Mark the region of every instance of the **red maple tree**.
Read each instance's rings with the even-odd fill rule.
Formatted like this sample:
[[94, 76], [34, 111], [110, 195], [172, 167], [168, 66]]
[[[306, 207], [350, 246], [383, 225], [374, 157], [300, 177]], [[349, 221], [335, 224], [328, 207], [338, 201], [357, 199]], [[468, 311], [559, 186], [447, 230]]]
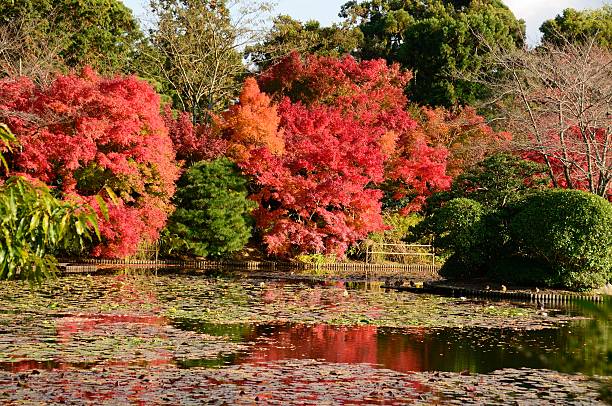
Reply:
[[370, 132], [370, 128], [344, 115], [338, 107], [320, 106], [306, 107], [299, 103], [292, 103], [287, 99], [280, 104], [281, 124], [285, 137], [285, 152], [282, 156], [274, 155], [265, 147], [253, 150], [250, 159], [242, 165], [244, 171], [253, 177], [259, 190], [251, 197], [260, 203], [255, 213], [258, 228], [263, 231], [264, 239], [270, 253], [282, 255], [293, 255], [301, 253], [332, 253], [342, 256], [351, 244], [366, 237], [369, 232], [379, 230], [383, 227], [380, 202], [381, 192], [368, 186], [382, 181], [384, 156], [378, 143], [378, 134]]
[[267, 147], [252, 151], [251, 157], [243, 166], [246, 173], [253, 176], [258, 192], [252, 197], [261, 203], [255, 217], [270, 252], [283, 255], [302, 253], [331, 253], [342, 256], [348, 247], [373, 232], [384, 228], [381, 216], [381, 200], [383, 193], [378, 186], [389, 176], [402, 191], [409, 189], [416, 208], [432, 191], [449, 186], [450, 180], [446, 175], [446, 149], [414, 134], [419, 124], [408, 113], [404, 88], [411, 76], [409, 72], [402, 72], [398, 65], [389, 65], [383, 60], [357, 62], [353, 57], [336, 58], [309, 56], [303, 59], [295, 52], [259, 76], [260, 87], [280, 103], [280, 126], [285, 138], [285, 153], [273, 155]]
[[48, 86], [38, 86], [27, 78], [0, 80], [0, 120], [6, 122], [17, 137], [21, 147], [10, 159], [14, 171], [44, 182], [66, 196], [78, 197], [100, 211], [95, 195], [105, 196], [109, 209], [109, 220], [99, 216], [103, 242], [92, 250], [93, 256], [124, 257], [134, 253], [140, 241], [154, 241], [172, 209], [170, 201], [175, 189], [174, 183], [179, 173], [171, 140], [161, 115], [159, 97], [148, 84], [131, 76], [104, 79], [87, 67], [80, 74], [60, 75]]

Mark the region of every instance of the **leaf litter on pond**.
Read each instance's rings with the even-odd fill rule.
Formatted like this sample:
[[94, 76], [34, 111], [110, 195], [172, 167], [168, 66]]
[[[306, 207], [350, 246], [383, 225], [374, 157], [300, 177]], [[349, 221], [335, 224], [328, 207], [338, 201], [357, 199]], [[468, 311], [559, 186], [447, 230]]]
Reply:
[[[363, 362], [378, 363], [384, 348], [390, 348], [388, 359], [397, 357], [398, 340], [418, 356], [418, 343], [431, 347], [433, 334], [444, 331], [443, 338], [448, 345], [459, 342], [469, 348], [469, 341], [482, 346], [484, 352], [495, 352], [487, 341], [511, 331], [529, 335], [518, 344], [508, 339], [499, 340], [503, 349], [518, 348], [538, 339], [536, 332], [556, 329], [574, 319], [562, 314], [543, 317], [535, 309], [506, 303], [463, 301], [429, 295], [380, 291], [350, 290], [348, 295], [344, 284], [309, 284], [267, 280], [263, 287], [257, 279], [209, 278], [196, 276], [135, 274], [86, 277], [74, 276], [57, 279], [33, 289], [19, 282], [7, 282], [0, 287], [0, 365], [4, 370], [43, 371], [41, 375], [67, 373], [75, 375], [74, 386], [86, 385], [79, 380], [79, 374], [104, 386], [132, 388], [132, 379], [142, 377], [147, 389], [133, 389], [146, 392], [152, 383], [169, 374], [169, 381], [175, 383], [206, 371], [211, 374], [231, 368], [249, 372], [244, 383], [257, 386], [265, 381], [266, 371], [258, 362], [280, 363], [294, 361], [282, 367], [300, 369], [318, 352], [295, 343], [300, 341], [325, 346], [334, 340], [349, 339], [345, 345], [359, 347], [365, 338], [375, 335], [372, 348], [380, 355], [370, 359], [363, 353], [351, 358], [325, 356], [328, 365], [359, 365]], [[382, 393], [379, 387], [364, 391], [350, 402], [377, 402]], [[243, 388], [247, 400], [250, 395], [272, 402], [282, 386], [282, 381], [278, 388], [255, 393]], [[346, 368], [329, 368], [327, 377], [345, 377]], [[56, 392], [73, 390], [71, 381], [60, 380]], [[316, 392], [304, 394], [304, 401], [323, 399]], [[98, 401], [104, 397], [103, 392], [88, 389]], [[122, 380], [112, 381], [107, 373], [114, 370]], [[156, 402], [160, 400], [154, 390], [146, 399]], [[526, 345], [535, 352], [546, 351], [543, 347]], [[217, 399], [234, 399], [223, 391]], [[352, 338], [361, 331], [367, 334], [358, 340]], [[423, 400], [423, 393], [409, 399]], [[430, 368], [441, 367], [431, 360]], [[408, 370], [412, 369], [391, 365], [395, 369]], [[400, 333], [387, 333], [388, 327]], [[302, 331], [292, 339], [293, 331]], [[467, 334], [467, 341], [458, 338]], [[470, 389], [471, 396], [479, 391]], [[2, 372], [4, 378], [12, 373]], [[437, 401], [435, 395], [427, 400]], [[285, 390], [294, 390], [290, 384]]]

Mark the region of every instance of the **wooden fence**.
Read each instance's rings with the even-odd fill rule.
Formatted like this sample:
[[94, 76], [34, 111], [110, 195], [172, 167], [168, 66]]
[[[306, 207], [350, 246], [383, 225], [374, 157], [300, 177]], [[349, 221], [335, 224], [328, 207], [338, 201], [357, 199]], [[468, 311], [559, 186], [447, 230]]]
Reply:
[[[534, 303], [538, 301], [549, 306], [556, 306], [573, 304], [576, 302], [585, 301], [599, 303], [603, 303], [612, 299], [608, 296], [604, 295], [584, 293], [558, 292], [537, 292], [515, 291], [510, 290], [506, 291], [486, 290], [458, 287], [454, 286], [442, 285], [435, 283], [431, 284], [425, 283], [422, 291], [430, 293], [454, 297], [465, 297], [487, 299], [493, 299], [509, 301], [514, 301]], [[388, 288], [399, 290], [410, 290], [409, 288], [395, 287]]]

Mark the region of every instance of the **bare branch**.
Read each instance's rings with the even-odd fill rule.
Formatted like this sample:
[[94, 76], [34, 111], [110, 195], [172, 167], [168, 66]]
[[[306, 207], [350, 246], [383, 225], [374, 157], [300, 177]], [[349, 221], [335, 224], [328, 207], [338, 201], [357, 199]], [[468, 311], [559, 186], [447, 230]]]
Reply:
[[503, 120], [515, 135], [515, 147], [519, 150], [538, 157], [547, 164], [552, 181], [556, 185], [572, 188], [581, 188], [604, 197], [609, 196], [612, 190], [612, 158], [610, 149], [612, 142], [612, 54], [609, 49], [597, 47], [595, 39], [579, 43], [566, 41], [559, 45], [545, 43], [534, 50], [524, 49], [508, 52], [489, 45], [490, 55], [496, 66], [495, 73], [473, 79], [487, 84], [494, 93], [493, 102], [500, 112]]

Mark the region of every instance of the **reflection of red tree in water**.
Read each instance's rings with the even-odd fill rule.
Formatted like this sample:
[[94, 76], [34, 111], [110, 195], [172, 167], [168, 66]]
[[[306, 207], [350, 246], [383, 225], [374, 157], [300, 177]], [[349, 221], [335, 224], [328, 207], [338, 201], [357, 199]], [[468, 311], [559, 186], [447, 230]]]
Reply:
[[150, 325], [151, 326], [162, 326], [168, 324], [168, 320], [164, 317], [152, 315], [112, 314], [79, 314], [74, 316], [64, 317], [58, 320], [56, 324], [57, 333], [61, 342], [68, 342], [74, 334], [90, 331], [99, 330], [104, 330], [104, 325], [111, 325], [121, 323]]
[[[168, 325], [168, 320], [164, 317], [149, 315], [93, 314], [79, 314], [58, 319], [56, 323], [56, 329], [59, 343], [67, 349], [71, 346], [82, 346], [83, 337], [78, 337], [84, 334], [88, 335], [87, 340], [93, 340], [109, 337], [119, 328], [118, 336], [126, 339], [131, 337], [121, 333], [121, 325], [136, 325], [144, 330], [148, 330]], [[63, 403], [70, 400], [99, 401], [107, 401], [128, 395], [134, 399], [147, 399], [149, 394], [159, 393], [160, 389], [158, 382], [148, 380], [146, 370], [142, 368], [143, 374], [128, 381], [118, 382], [114, 387], [91, 385], [91, 381], [75, 382], [62, 377], [54, 384], [63, 389], [52, 394], [50, 399], [54, 402]], [[120, 371], [137, 366], [141, 368], [162, 367], [174, 364], [171, 352], [161, 348], [153, 350], [154, 357], [145, 360], [133, 359], [121, 359], [128, 350], [120, 340], [117, 357], [104, 360], [102, 365], [94, 368], [110, 369], [116, 368]], [[15, 373], [39, 370], [55, 370], [68, 371], [74, 368], [78, 369], [92, 367], [97, 362], [66, 362], [60, 349], [59, 357], [52, 361], [43, 361], [25, 360], [17, 362], [0, 363], [1, 367]], [[160, 330], [155, 337], [164, 338], [165, 334]], [[133, 348], [136, 354], [140, 353], [138, 348]], [[141, 400], [136, 404], [145, 404]], [[151, 338], [150, 334], [145, 336]], [[92, 376], [98, 374], [94, 372]]]
[[[138, 326], [137, 331], [144, 330], [150, 330], [145, 334], [145, 338], [150, 338], [152, 328], [159, 330], [157, 335], [162, 338], [166, 338], [160, 327], [167, 325], [169, 321], [164, 317], [156, 315], [128, 314], [78, 314], [73, 316], [57, 319], [56, 328], [59, 343], [69, 346], [75, 335], [88, 334], [94, 339], [109, 337], [109, 333], [116, 332], [120, 338], [128, 339], [129, 330], [123, 333], [121, 327]], [[114, 277], [110, 287], [111, 296], [106, 298], [115, 304], [126, 304], [135, 305], [156, 303], [157, 299], [154, 292], [137, 283], [137, 279], [131, 278], [127, 275], [119, 275]], [[155, 364], [166, 364], [171, 362], [171, 355], [166, 351], [156, 351], [156, 358], [149, 362]], [[134, 361], [124, 361], [120, 359], [109, 359], [104, 363], [110, 365], [128, 365]], [[118, 356], [123, 355], [119, 352]]]
[[[143, 329], [149, 329], [152, 327], [160, 327], [168, 324], [168, 320], [164, 317], [152, 315], [133, 315], [111, 314], [81, 314], [73, 316], [60, 318], [56, 323], [56, 329], [58, 338], [58, 342], [66, 346], [70, 345], [75, 336], [81, 335], [89, 333], [92, 340], [105, 338], [108, 337], [113, 338], [113, 332], [118, 333], [119, 338], [124, 339], [134, 338], [121, 333], [121, 325], [136, 325]], [[172, 363], [171, 355], [168, 351], [155, 350], [156, 358], [151, 360], [147, 360], [147, 364], [152, 364], [159, 365]], [[105, 360], [105, 365], [127, 366], [135, 362], [133, 360], [125, 361], [118, 359]], [[151, 336], [150, 332], [144, 337], [150, 339], [156, 337], [163, 338], [167, 338], [160, 329], [158, 333]], [[118, 358], [126, 355], [125, 351], [117, 354]], [[77, 341], [75, 345], [81, 345]], [[119, 345], [123, 345], [119, 340]], [[134, 347], [134, 351], [139, 350]], [[81, 340], [84, 338], [76, 338]]]
[[423, 358], [421, 353], [412, 346], [400, 345], [388, 346], [379, 340], [378, 330], [376, 326], [365, 326], [345, 328], [326, 325], [309, 326], [305, 325], [298, 325], [280, 328], [269, 336], [267, 340], [258, 343], [253, 352], [239, 362], [248, 363], [289, 359], [322, 359], [328, 362], [341, 363], [361, 363], [380, 364], [387, 368], [402, 372], [423, 370]]
[[[168, 320], [164, 317], [149, 315], [91, 314], [80, 314], [59, 318], [55, 324], [58, 343], [67, 347], [72, 344], [75, 335], [90, 333], [94, 337], [108, 336], [107, 332], [113, 325], [122, 324], [137, 324], [145, 326], [163, 326], [168, 324]], [[66, 362], [59, 353], [60, 356], [53, 360], [47, 361], [29, 360], [1, 363], [3, 368], [15, 373], [40, 369], [47, 370], [53, 369], [66, 370], [75, 367], [86, 367], [95, 362]], [[147, 365], [163, 365], [168, 364], [172, 361], [165, 353], [159, 352], [160, 357], [152, 360], [147, 360]], [[108, 366], [114, 365], [121, 366], [126, 366], [131, 363], [127, 361], [113, 360], [104, 363]]]

